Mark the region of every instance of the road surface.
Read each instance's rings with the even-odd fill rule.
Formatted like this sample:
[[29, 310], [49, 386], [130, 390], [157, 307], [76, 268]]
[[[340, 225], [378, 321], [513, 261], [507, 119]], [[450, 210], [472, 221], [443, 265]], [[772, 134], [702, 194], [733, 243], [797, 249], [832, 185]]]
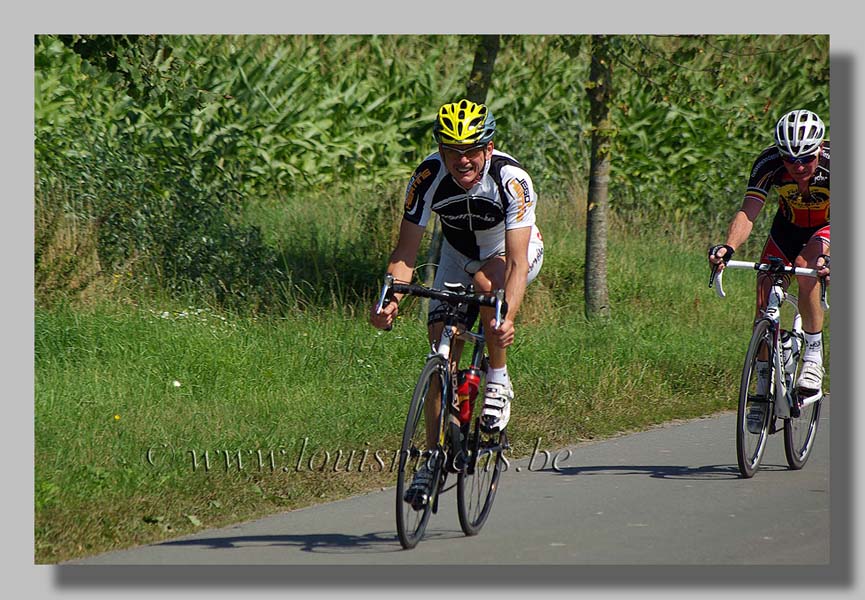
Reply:
[[[396, 537], [394, 518], [394, 488], [123, 551], [113, 552], [67, 563], [97, 565], [267, 565], [482, 564], [499, 565], [828, 565], [830, 560], [829, 401], [824, 402], [815, 449], [804, 470], [792, 472], [785, 464], [782, 433], [771, 436], [761, 470], [750, 481], [739, 477], [735, 454], [735, 413], [729, 412], [596, 442], [584, 443], [530, 459], [512, 460], [502, 482], [491, 516], [478, 536], [465, 537], [459, 529], [454, 488], [442, 497], [439, 513], [432, 515], [425, 539], [412, 551], [402, 550]], [[554, 469], [551, 458], [559, 456]]]

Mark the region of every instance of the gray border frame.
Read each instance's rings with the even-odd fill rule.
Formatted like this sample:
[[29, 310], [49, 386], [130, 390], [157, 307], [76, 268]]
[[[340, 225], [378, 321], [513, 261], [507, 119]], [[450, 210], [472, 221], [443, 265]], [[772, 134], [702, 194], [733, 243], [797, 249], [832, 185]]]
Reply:
[[[854, 593], [861, 583], [854, 577], [860, 557], [855, 544], [861, 527], [853, 508], [856, 494], [854, 418], [862, 418], [852, 386], [853, 366], [861, 363], [853, 341], [861, 326], [852, 309], [853, 284], [853, 225], [862, 220], [852, 171], [858, 163], [852, 139], [865, 139], [854, 107], [861, 106], [862, 36], [858, 29], [859, 18], [847, 11], [848, 4], [826, 0], [820, 3], [791, 0], [779, 5], [734, 0], [700, 7], [700, 17], [694, 17], [694, 3], [667, 0], [635, 4], [619, 1], [570, 6], [535, 0], [530, 11], [518, 2], [497, 2], [498, 12], [484, 11], [483, 28], [516, 33], [748, 32], [783, 33], [812, 31], [817, 28], [831, 35], [833, 144], [836, 157], [836, 271], [831, 300], [836, 325], [833, 331], [833, 359], [832, 520], [831, 566], [769, 569], [681, 567], [474, 567], [467, 569], [416, 567], [236, 567], [54, 567], [32, 566], [32, 460], [33, 432], [17, 425], [3, 443], [7, 458], [11, 458], [15, 493], [11, 536], [4, 538], [4, 570], [22, 564], [29, 567], [14, 570], [13, 584], [39, 593], [128, 591], [145, 589], [164, 598], [171, 589], [186, 597], [195, 590], [236, 592], [241, 591], [336, 590], [424, 588], [446, 576], [453, 586], [470, 589], [509, 587], [514, 593], [543, 592], [570, 587], [588, 591], [649, 592], [713, 588], [740, 593], [750, 588], [762, 596], [771, 590], [801, 588], [808, 593], [818, 588]], [[233, 32], [283, 33], [328, 31], [334, 33], [475, 33], [475, 19], [455, 24], [456, 30], [441, 31], [448, 22], [438, 19], [429, 5], [414, 6], [394, 1], [366, 1], [334, 10], [323, 2], [302, 11], [249, 0], [240, 6], [220, 2], [186, 6], [159, 0], [145, 6], [129, 3], [129, 13], [110, 2], [42, 3], [29, 6], [23, 24], [19, 14], [9, 19], [3, 36], [4, 64], [14, 62], [10, 90], [31, 90], [3, 101], [12, 136], [5, 137], [4, 164], [15, 165], [7, 204], [12, 206], [13, 218], [4, 221], [4, 255], [10, 258], [14, 292], [3, 299], [6, 313], [13, 316], [13, 334], [4, 338], [4, 381], [14, 386], [7, 400], [10, 424], [32, 420], [33, 330], [21, 314], [32, 315], [32, 237], [32, 204], [20, 200], [32, 197], [32, 180], [21, 174], [33, 173], [31, 120], [20, 117], [32, 113], [32, 35], [37, 32], [98, 31]]]

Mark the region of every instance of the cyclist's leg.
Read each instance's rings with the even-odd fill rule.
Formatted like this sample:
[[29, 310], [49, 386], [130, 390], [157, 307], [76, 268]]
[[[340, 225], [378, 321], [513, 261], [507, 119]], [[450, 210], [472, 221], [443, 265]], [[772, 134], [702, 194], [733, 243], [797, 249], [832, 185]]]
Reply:
[[[485, 392], [485, 403], [492, 407], [493, 411], [484, 411], [484, 414], [495, 415], [499, 406], [504, 402], [500, 409], [502, 414], [501, 420], [506, 426], [510, 409], [509, 403], [513, 398], [513, 387], [507, 371], [507, 350], [492, 343], [492, 339], [488, 337], [487, 346], [489, 357], [489, 368], [487, 372], [487, 388]], [[476, 289], [487, 292], [504, 287], [506, 278], [506, 264], [503, 252], [485, 261], [475, 274], [474, 279]], [[527, 253], [529, 268], [527, 279], [527, 285], [536, 278], [543, 262], [544, 247], [541, 235], [537, 227], [533, 225]], [[481, 307], [480, 312], [484, 324], [489, 323], [494, 317], [494, 309], [490, 307]]]
[[[486, 431], [504, 430], [510, 417], [510, 404], [513, 398], [513, 387], [507, 372], [507, 349], [494, 344], [492, 336], [487, 336], [488, 364], [485, 381], [484, 398], [481, 414], [481, 423]], [[474, 278], [476, 289], [483, 292], [487, 292], [504, 287], [506, 266], [504, 255], [489, 258], [476, 273]], [[480, 317], [487, 328], [494, 317], [494, 309], [490, 307], [480, 307]]]
[[[799, 307], [802, 318], [803, 327], [806, 331], [817, 332], [822, 330], [824, 315], [820, 305], [819, 284], [817, 279], [810, 277], [798, 277], [799, 293]], [[830, 226], [826, 226], [815, 233], [809, 240], [794, 262], [795, 266], [815, 269], [817, 259], [821, 254], [830, 255]]]
[[[770, 392], [771, 367], [768, 363], [768, 346], [760, 345], [757, 351], [754, 368], [756, 372], [756, 383], [755, 394], [762, 397]], [[760, 271], [757, 275], [756, 291], [755, 324], [766, 307], [774, 276]], [[782, 245], [778, 243], [775, 236], [778, 232], [772, 231], [767, 239], [760, 256], [760, 262], [768, 262], [770, 258], [780, 258], [789, 265], [789, 261]], [[751, 405], [748, 417], [750, 424], [759, 427], [763, 420], [762, 412], [766, 404], [756, 403]], [[783, 285], [784, 289], [788, 288], [790, 279], [785, 276]]]
[[[474, 284], [478, 291], [488, 292], [504, 287], [506, 276], [506, 266], [504, 252], [503, 251], [484, 262], [476, 272], [474, 276]], [[528, 248], [528, 254], [529, 270], [526, 285], [530, 284], [537, 276], [543, 263], [544, 251], [543, 241], [540, 233], [536, 226], [532, 226], [531, 236]], [[488, 342], [489, 359], [491, 367], [498, 368], [506, 368], [506, 349], [499, 348]], [[494, 317], [494, 309], [490, 307], [481, 307], [480, 312], [484, 324], [489, 323]]]
[[[792, 265], [792, 261], [801, 245], [786, 239], [778, 237], [778, 232], [772, 231], [767, 239], [760, 257], [760, 262], [766, 263], [771, 258], [781, 258], [787, 266]], [[761, 271], [757, 276], [757, 286], [755, 314], [755, 322], [761, 315], [767, 304], [770, 291], [773, 283], [774, 276]], [[789, 286], [791, 279], [789, 275], [784, 275], [782, 288], [786, 290]], [[765, 360], [765, 348], [760, 353], [760, 359]]]
[[[466, 272], [464, 268], [467, 259], [455, 250], [447, 241], [443, 239], [439, 264], [434, 278], [433, 287], [437, 289], [442, 289], [445, 282], [469, 285], [472, 281], [471, 275]], [[430, 300], [428, 316], [428, 337], [431, 349], [440, 340], [444, 324], [443, 323], [446, 307], [444, 303], [434, 299]], [[463, 340], [453, 340], [451, 348], [451, 366], [458, 364], [464, 344]], [[428, 403], [425, 408], [428, 423], [437, 423], [440, 407], [437, 403]], [[428, 444], [435, 446], [437, 431], [427, 430]], [[436, 381], [433, 385], [437, 389], [440, 384]]]
[[[796, 386], [809, 397], [822, 390], [823, 364], [822, 332], [824, 320], [824, 315], [820, 302], [820, 288], [817, 279], [809, 277], [799, 277], [799, 307], [805, 339], [805, 346], [802, 356], [802, 369]], [[816, 268], [817, 259], [821, 254], [830, 255], [830, 226], [827, 225], [813, 234], [793, 264], [799, 267]]]
[[[790, 249], [791, 245], [789, 241], [780, 238], [773, 232], [768, 237], [761, 253], [760, 262], [766, 263], [771, 258], [781, 258], [787, 266], [792, 265], [791, 261], [796, 255], [802, 244], [792, 244], [793, 250]], [[762, 313], [766, 306], [773, 281], [774, 276], [761, 271], [757, 277], [757, 301], [755, 319]], [[785, 274], [783, 286], [785, 290], [789, 287], [790, 277]]]

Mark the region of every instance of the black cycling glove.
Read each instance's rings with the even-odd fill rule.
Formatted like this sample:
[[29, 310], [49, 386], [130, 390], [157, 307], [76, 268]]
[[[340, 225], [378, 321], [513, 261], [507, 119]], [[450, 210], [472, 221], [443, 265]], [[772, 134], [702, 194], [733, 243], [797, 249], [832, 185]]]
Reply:
[[734, 253], [734, 249], [730, 246], [725, 244], [719, 244], [710, 248], [708, 253], [710, 257], [717, 256], [717, 251], [722, 248], [726, 248], [726, 254], [722, 257], [720, 257], [726, 265], [732, 257]]

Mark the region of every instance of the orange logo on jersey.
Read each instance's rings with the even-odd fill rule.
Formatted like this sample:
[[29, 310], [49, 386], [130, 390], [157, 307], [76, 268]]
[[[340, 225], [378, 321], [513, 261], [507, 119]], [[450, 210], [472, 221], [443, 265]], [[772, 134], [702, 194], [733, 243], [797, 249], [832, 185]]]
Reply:
[[529, 190], [528, 181], [514, 178], [509, 181], [508, 184], [517, 200], [518, 212], [517, 211], [516, 221], [520, 221], [524, 218], [527, 206], [530, 202], [529, 197]]
[[417, 189], [420, 184], [432, 174], [431, 169], [427, 168], [422, 171], [412, 176], [407, 187], [405, 203], [405, 211], [411, 211], [415, 203]]

